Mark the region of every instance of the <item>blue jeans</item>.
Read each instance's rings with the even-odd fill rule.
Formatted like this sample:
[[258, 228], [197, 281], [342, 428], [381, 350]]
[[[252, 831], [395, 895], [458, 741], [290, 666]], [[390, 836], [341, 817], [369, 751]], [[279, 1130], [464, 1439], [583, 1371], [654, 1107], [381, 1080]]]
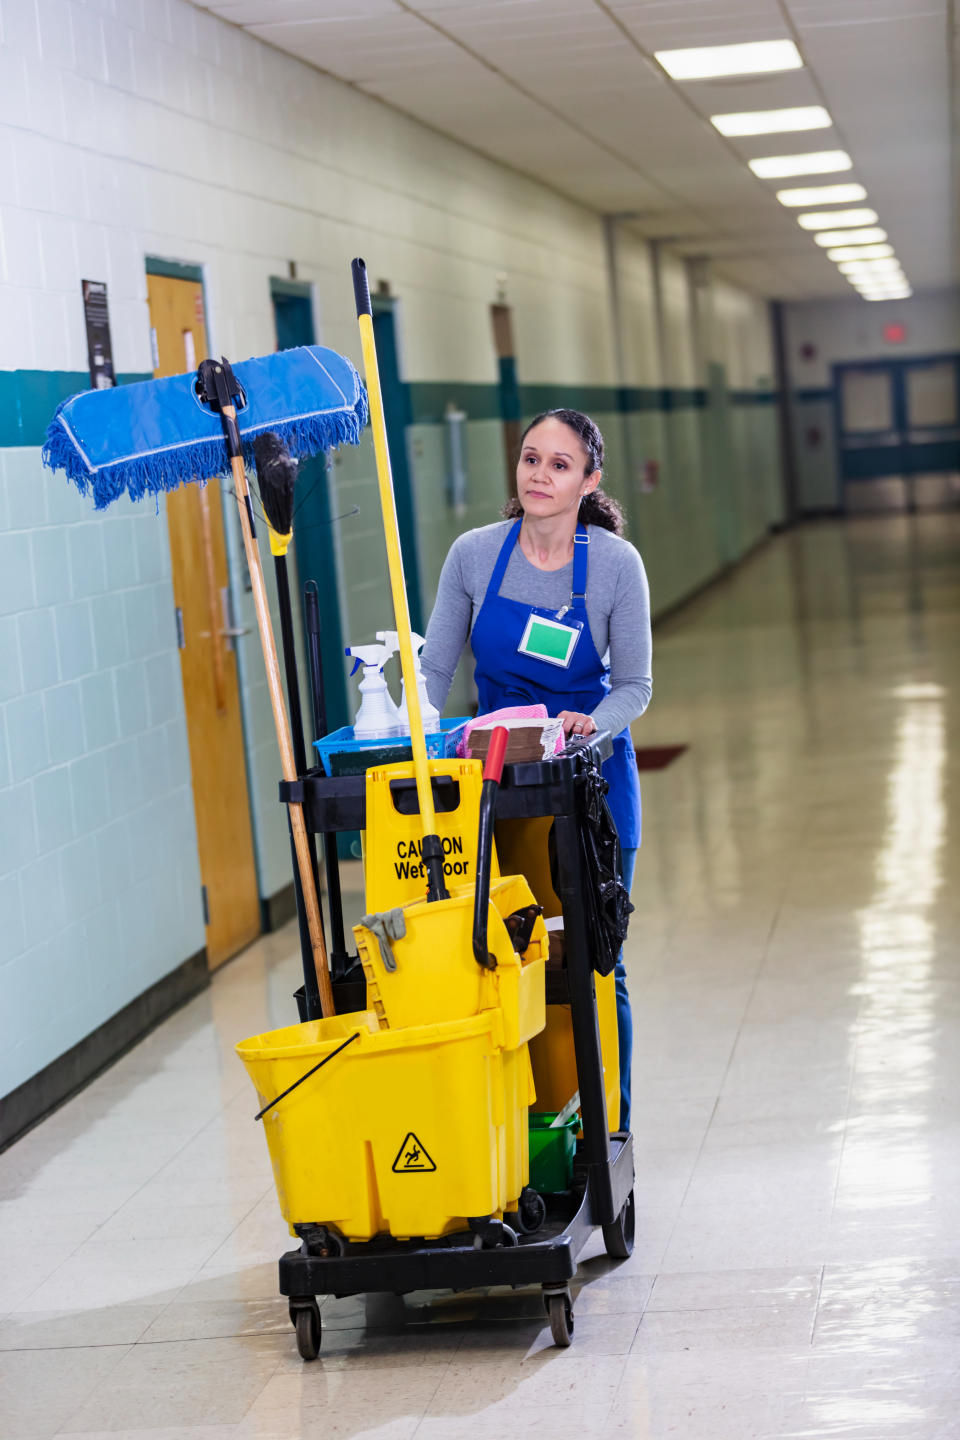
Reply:
[[[622, 949], [614, 970], [618, 1031], [621, 1105], [620, 1110], [620, 1131], [627, 1131], [630, 1127], [631, 1101], [631, 1073], [633, 1038], [632, 1016]], [[637, 853], [637, 848], [624, 848], [622, 852], [621, 877], [629, 895], [632, 885]]]

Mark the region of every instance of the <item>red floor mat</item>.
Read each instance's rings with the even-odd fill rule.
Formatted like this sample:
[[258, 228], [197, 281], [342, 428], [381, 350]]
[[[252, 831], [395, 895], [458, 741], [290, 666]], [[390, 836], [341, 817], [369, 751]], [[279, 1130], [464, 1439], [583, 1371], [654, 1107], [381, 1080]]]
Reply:
[[637, 766], [639, 770], [659, 770], [669, 765], [689, 748], [686, 744], [669, 746], [637, 747], [636, 752]]

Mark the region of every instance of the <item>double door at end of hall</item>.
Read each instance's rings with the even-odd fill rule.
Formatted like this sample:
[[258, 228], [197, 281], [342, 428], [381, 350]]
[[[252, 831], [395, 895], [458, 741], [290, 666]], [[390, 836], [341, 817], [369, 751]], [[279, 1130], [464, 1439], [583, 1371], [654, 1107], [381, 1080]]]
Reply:
[[840, 472], [845, 510], [914, 509], [940, 508], [960, 502], [960, 355], [841, 364], [834, 371]]

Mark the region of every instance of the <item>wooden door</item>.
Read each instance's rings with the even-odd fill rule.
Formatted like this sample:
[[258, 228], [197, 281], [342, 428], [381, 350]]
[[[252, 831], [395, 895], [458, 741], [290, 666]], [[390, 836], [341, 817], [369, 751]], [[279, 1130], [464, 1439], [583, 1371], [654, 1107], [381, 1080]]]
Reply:
[[[170, 540], [174, 602], [182, 617], [181, 662], [201, 875], [205, 893], [206, 946], [210, 968], [216, 968], [260, 933], [260, 907], [253, 849], [236, 660], [229, 628], [228, 579], [220, 488], [213, 480], [204, 487], [192, 482], [167, 495], [166, 505]], [[155, 337], [156, 377], [194, 370], [208, 354], [201, 283], [167, 276], [148, 275], [149, 310]]]

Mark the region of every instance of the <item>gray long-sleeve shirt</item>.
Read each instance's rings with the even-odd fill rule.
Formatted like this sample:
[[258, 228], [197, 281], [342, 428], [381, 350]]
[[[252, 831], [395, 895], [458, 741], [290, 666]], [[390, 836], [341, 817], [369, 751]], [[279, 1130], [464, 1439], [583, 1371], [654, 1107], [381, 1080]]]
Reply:
[[[597, 526], [589, 526], [589, 550], [586, 604], [590, 632], [597, 652], [609, 664], [611, 690], [591, 714], [598, 728], [617, 734], [644, 712], [651, 698], [651, 635], [648, 585], [641, 557], [631, 543]], [[422, 654], [422, 667], [431, 703], [443, 710], [460, 657], [479, 612], [500, 550], [513, 522], [509, 520], [466, 532], [453, 543], [444, 564]], [[499, 592], [504, 598], [555, 611], [570, 601], [573, 563], [554, 571], [540, 570], [515, 545]]]

